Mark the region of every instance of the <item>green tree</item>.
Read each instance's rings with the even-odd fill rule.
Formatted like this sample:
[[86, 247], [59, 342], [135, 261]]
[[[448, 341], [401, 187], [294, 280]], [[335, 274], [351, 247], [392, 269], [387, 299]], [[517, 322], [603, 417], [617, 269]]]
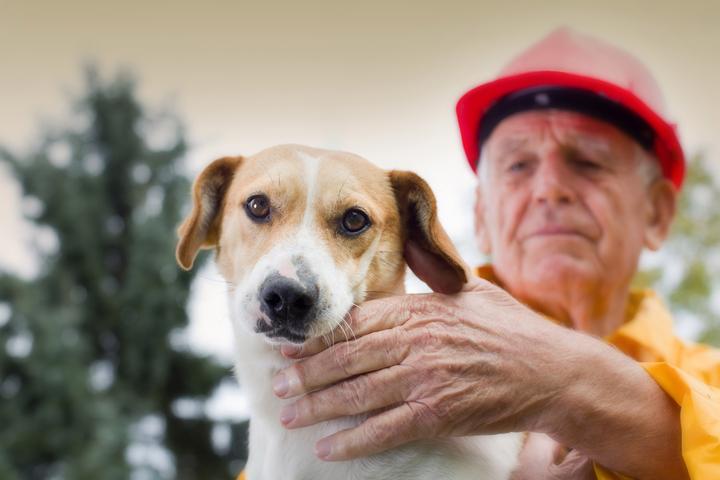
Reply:
[[668, 240], [659, 253], [653, 256], [649, 265], [636, 278], [637, 286], [650, 286], [661, 293], [678, 320], [696, 325], [699, 341], [720, 346], [720, 304], [713, 294], [720, 291], [720, 209], [715, 207], [720, 198], [720, 184], [708, 161], [703, 156], [699, 155], [690, 160], [686, 177], [680, 197], [677, 214]]
[[[32, 150], [22, 155], [0, 148], [0, 157], [19, 180], [30, 220], [36, 227], [41, 264], [38, 275], [29, 281], [4, 272], [0, 276], [0, 479], [102, 479], [149, 478], [207, 479], [231, 477], [229, 456], [238, 454], [234, 450], [218, 452], [213, 449], [212, 430], [219, 426], [201, 412], [183, 413], [182, 402], [201, 405], [222, 379], [230, 375], [230, 370], [192, 352], [177, 339], [188, 321], [185, 309], [193, 274], [179, 271], [174, 260], [175, 231], [188, 198], [190, 182], [177, 171], [187, 148], [181, 123], [172, 113], [147, 115], [136, 98], [134, 80], [126, 73], [106, 82], [92, 69], [87, 69], [87, 93], [75, 103], [74, 127], [54, 128], [42, 133]], [[235, 448], [244, 441], [241, 427], [234, 431]]]

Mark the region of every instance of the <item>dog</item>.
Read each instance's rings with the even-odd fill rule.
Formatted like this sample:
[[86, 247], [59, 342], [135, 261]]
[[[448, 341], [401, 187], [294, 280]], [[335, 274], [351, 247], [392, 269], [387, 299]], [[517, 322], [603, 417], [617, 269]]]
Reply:
[[236, 372], [249, 397], [251, 410], [248, 460], [245, 472], [248, 480], [406, 480], [466, 480], [507, 480], [516, 465], [522, 441], [520, 433], [418, 441], [368, 458], [342, 462], [322, 462], [313, 453], [314, 442], [327, 435], [357, 425], [366, 417], [346, 418], [296, 430], [286, 430], [280, 423], [280, 410], [286, 401], [274, 397], [270, 383], [274, 374], [292, 363], [280, 354], [279, 345], [321, 337], [339, 327], [352, 307], [370, 299], [403, 293], [406, 264], [402, 255], [406, 242], [413, 242], [439, 266], [433, 279], [425, 279], [435, 290], [454, 294], [467, 282], [468, 270], [438, 220], [435, 198], [428, 184], [413, 172], [386, 171], [353, 154], [292, 145], [274, 146], [251, 157], [224, 157], [207, 166], [193, 183], [193, 208], [180, 227], [176, 256], [181, 268], [190, 269], [200, 248], [215, 248], [218, 270], [228, 283], [230, 311], [236, 346]]

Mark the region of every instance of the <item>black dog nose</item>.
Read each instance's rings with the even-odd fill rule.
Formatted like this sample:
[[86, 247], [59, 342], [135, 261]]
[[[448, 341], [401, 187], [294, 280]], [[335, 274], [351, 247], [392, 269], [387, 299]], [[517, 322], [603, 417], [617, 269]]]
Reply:
[[317, 286], [309, 285], [304, 285], [297, 281], [289, 278], [277, 275], [269, 278], [265, 281], [260, 291], [261, 311], [267, 315], [273, 323], [278, 326], [289, 327], [302, 330], [309, 313], [316, 304], [318, 296]]

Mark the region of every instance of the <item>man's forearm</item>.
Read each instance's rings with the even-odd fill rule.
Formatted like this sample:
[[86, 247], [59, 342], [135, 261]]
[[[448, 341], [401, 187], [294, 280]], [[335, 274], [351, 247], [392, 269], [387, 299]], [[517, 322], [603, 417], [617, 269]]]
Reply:
[[563, 362], [571, 361], [574, 365], [568, 372], [568, 386], [543, 418], [540, 428], [558, 442], [576, 450], [609, 469], [639, 479], [680, 479], [689, 478], [681, 453], [681, 433], [678, 406], [637, 363], [611, 347], [591, 337], [572, 332], [576, 337], [571, 358], [564, 357]]

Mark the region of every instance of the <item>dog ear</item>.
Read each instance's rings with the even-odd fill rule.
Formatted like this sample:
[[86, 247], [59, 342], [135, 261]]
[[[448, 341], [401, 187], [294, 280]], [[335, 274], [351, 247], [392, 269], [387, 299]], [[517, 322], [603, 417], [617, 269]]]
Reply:
[[192, 266], [199, 249], [204, 248], [212, 248], [218, 244], [220, 231], [221, 213], [224, 204], [225, 194], [237, 169], [243, 157], [225, 157], [214, 161], [204, 169], [194, 182], [192, 191], [193, 199], [192, 210], [178, 229], [179, 239], [176, 250], [176, 260], [183, 269], [189, 270]]
[[401, 171], [390, 171], [389, 176], [403, 224], [405, 252], [405, 258], [412, 271], [435, 291], [442, 293], [457, 293], [468, 280], [467, 268], [438, 219], [435, 196], [427, 183], [413, 172]]

